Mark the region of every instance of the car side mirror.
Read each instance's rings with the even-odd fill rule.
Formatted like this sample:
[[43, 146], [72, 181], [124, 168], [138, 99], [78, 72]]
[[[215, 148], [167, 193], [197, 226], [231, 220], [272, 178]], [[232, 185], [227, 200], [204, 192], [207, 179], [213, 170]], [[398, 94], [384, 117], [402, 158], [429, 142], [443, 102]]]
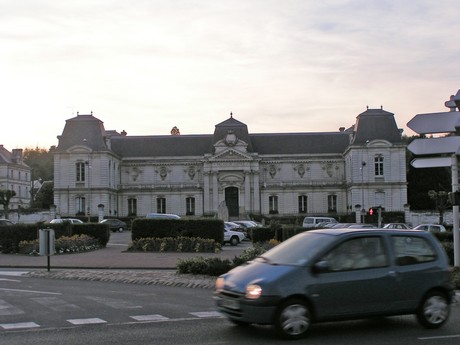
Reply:
[[322, 273], [327, 272], [330, 270], [330, 266], [328, 261], [326, 260], [322, 260], [315, 263], [312, 268], [313, 269], [313, 273]]

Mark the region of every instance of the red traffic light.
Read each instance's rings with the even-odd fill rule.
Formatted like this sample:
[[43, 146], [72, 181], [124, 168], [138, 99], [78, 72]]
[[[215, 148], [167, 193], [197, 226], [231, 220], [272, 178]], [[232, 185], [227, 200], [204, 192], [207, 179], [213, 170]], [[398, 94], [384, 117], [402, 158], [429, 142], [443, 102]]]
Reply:
[[373, 215], [374, 211], [373, 207], [372, 209], [371, 207], [369, 210], [369, 215]]

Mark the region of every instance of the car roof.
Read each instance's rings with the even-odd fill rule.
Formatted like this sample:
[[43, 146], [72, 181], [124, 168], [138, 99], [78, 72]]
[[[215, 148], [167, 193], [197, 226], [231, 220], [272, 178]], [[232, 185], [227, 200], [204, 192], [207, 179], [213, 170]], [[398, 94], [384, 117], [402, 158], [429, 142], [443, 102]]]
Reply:
[[354, 233], [359, 234], [415, 234], [413, 233], [422, 234], [427, 234], [427, 232], [410, 229], [392, 229], [370, 228], [323, 228], [321, 229], [317, 229], [304, 232], [305, 233], [318, 233], [330, 235], [335, 236], [340, 236], [352, 234]]

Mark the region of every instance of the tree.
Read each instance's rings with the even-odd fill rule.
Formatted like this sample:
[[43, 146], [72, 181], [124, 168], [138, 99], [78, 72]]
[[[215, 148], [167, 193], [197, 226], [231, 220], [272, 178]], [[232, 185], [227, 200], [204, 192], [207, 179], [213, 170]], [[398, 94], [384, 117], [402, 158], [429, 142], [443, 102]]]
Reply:
[[[407, 166], [408, 200], [411, 210], [433, 210], [433, 199], [431, 199], [428, 193], [430, 190], [439, 191], [447, 191], [451, 190], [451, 177], [450, 168], [415, 168], [410, 165], [410, 162], [416, 157], [409, 151], [407, 151]], [[413, 139], [421, 138], [418, 136], [414, 136], [409, 138], [404, 136], [404, 138], [409, 144]]]
[[52, 184], [44, 182], [49, 181], [53, 181], [54, 177], [53, 154], [53, 147], [49, 150], [36, 147], [35, 149], [27, 148], [24, 151], [24, 161], [31, 169], [31, 179], [33, 186], [35, 181], [39, 180], [44, 183], [42, 188], [37, 195], [37, 189], [31, 188], [31, 207], [48, 209], [53, 203], [53, 191]]
[[17, 193], [13, 190], [0, 190], [0, 205], [3, 205], [4, 213], [5, 218], [8, 218], [9, 210], [9, 205], [11, 198], [15, 196], [16, 194]]
[[428, 195], [430, 199], [435, 201], [435, 206], [437, 210], [439, 213], [439, 224], [443, 224], [444, 220], [444, 213], [446, 210], [449, 205], [450, 207], [450, 203], [448, 199], [448, 193], [445, 191], [439, 191], [437, 192], [433, 190], [428, 191]]

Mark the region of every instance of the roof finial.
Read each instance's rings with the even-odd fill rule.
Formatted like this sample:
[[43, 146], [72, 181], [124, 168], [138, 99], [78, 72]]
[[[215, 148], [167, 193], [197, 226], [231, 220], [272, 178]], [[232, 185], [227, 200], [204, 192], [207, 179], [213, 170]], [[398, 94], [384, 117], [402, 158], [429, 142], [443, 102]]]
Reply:
[[381, 110], [383, 110], [383, 105], [381, 105]]
[[230, 112], [230, 117], [233, 118], [233, 114], [234, 113]]
[[368, 104], [366, 107], [367, 111], [369, 108]]

